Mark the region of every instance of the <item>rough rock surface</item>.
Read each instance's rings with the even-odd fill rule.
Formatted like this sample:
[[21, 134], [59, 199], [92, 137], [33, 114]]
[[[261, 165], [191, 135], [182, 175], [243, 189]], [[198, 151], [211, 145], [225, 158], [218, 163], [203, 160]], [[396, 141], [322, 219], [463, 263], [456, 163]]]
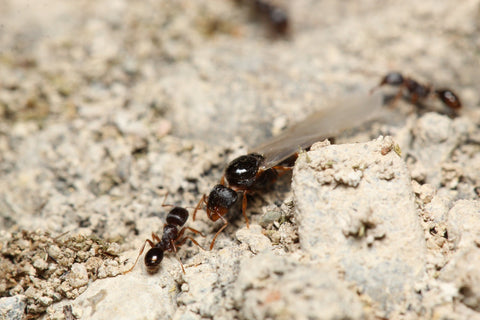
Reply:
[[25, 318], [26, 297], [21, 295], [15, 295], [17, 296], [0, 298], [0, 315], [2, 319], [21, 320]]
[[312, 260], [328, 261], [338, 264], [348, 281], [353, 281], [361, 291], [380, 304], [380, 308], [388, 314], [396, 309], [403, 310], [410, 304], [418, 305], [418, 297], [414, 291], [415, 285], [425, 274], [425, 263], [426, 247], [419, 217], [416, 213], [410, 175], [405, 163], [395, 151], [395, 145], [390, 137], [381, 138], [366, 144], [324, 146], [321, 142], [311, 147], [311, 151], [301, 154], [296, 163], [293, 176], [293, 184], [301, 249], [310, 255]]
[[365, 315], [359, 297], [348, 287], [347, 283], [339, 279], [336, 274], [335, 268], [327, 264], [303, 264], [287, 256], [276, 256], [269, 252], [264, 252], [252, 258], [243, 259], [240, 268], [240, 272], [234, 293], [235, 303], [241, 314], [240, 318], [247, 319], [356, 319], [364, 319]]

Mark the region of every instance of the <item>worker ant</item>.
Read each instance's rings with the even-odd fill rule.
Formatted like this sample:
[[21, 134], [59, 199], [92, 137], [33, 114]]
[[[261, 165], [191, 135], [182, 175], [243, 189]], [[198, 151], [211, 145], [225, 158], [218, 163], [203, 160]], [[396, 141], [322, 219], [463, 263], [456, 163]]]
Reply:
[[[144, 250], [147, 243], [152, 247], [147, 252], [144, 258], [144, 262], [148, 273], [151, 274], [158, 272], [165, 251], [177, 253], [177, 248], [185, 243], [188, 238], [196, 245], [203, 249], [196, 240], [189, 236], [184, 236], [185, 231], [189, 230], [195, 234], [199, 234], [204, 237], [205, 235], [199, 231], [190, 227], [183, 227], [186, 222], [188, 220], [189, 214], [186, 208], [165, 204], [168, 193], [167, 193], [162, 203], [162, 207], [170, 206], [174, 208], [167, 214], [166, 221], [164, 225], [163, 233], [161, 238], [156, 234], [152, 232], [152, 240], [146, 239], [137, 257], [133, 266], [128, 270], [123, 273], [126, 274], [133, 270]], [[183, 273], [185, 273], [185, 270], [181, 261], [177, 258], [180, 263]]]
[[385, 75], [377, 86], [371, 89], [372, 92], [384, 85], [399, 86], [399, 90], [393, 99], [394, 102], [404, 94], [404, 88], [408, 93], [409, 98], [412, 104], [416, 104], [426, 99], [432, 95], [435, 96], [454, 113], [458, 111], [462, 106], [460, 99], [453, 91], [447, 88], [435, 89], [430, 85], [425, 85], [420, 83], [412, 78], [403, 76], [400, 72], [392, 71]]
[[331, 101], [329, 107], [313, 114], [276, 137], [269, 140], [255, 148], [249, 154], [240, 156], [229, 163], [219, 184], [214, 186], [208, 196], [204, 194], [194, 210], [193, 219], [195, 221], [196, 213], [201, 207], [205, 206], [208, 218], [213, 221], [222, 220], [223, 226], [217, 231], [210, 245], [210, 251], [213, 248], [216, 238], [228, 225], [228, 220], [224, 217], [239, 199], [238, 192], [242, 192], [242, 212], [248, 229], [249, 221], [246, 214], [247, 200], [247, 195], [263, 190], [275, 181], [279, 176], [292, 169], [295, 160], [299, 152], [308, 148], [315, 142], [334, 136], [344, 130], [358, 125], [370, 119], [375, 112], [382, 107], [382, 98], [378, 95], [369, 95], [365, 93], [353, 94], [345, 98]]

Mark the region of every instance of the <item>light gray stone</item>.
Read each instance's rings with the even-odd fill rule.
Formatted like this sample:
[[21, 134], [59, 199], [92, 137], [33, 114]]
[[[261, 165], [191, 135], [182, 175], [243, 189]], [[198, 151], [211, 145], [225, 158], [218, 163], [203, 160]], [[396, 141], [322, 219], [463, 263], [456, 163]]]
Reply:
[[276, 256], [269, 252], [264, 252], [252, 258], [243, 259], [240, 272], [234, 290], [235, 305], [240, 309], [240, 319], [277, 319], [290, 320], [323, 319], [327, 320], [340, 319], [365, 319], [361, 301], [356, 294], [350, 290], [345, 282], [341, 281], [332, 266], [327, 264], [303, 264], [287, 256]]
[[26, 297], [22, 295], [16, 295], [18, 296], [6, 297], [0, 298], [0, 318], [7, 320], [23, 320], [25, 317]]
[[300, 245], [311, 257], [315, 261], [327, 261], [334, 262], [344, 270], [346, 279], [353, 282], [366, 294], [381, 305], [381, 309], [387, 313], [415, 302], [414, 284], [424, 276], [426, 247], [419, 219], [415, 209], [409, 173], [404, 162], [395, 151], [396, 146], [390, 137], [381, 138], [367, 143], [313, 147], [311, 151], [300, 155], [295, 166], [293, 178], [293, 188], [297, 212], [296, 216], [299, 226]]

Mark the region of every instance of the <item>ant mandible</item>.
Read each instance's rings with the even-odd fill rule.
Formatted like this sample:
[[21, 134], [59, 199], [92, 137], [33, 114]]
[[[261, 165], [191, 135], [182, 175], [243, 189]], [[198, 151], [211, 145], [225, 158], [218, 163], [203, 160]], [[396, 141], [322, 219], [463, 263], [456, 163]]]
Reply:
[[401, 97], [403, 93], [403, 89], [406, 89], [409, 95], [410, 100], [412, 104], [417, 104], [418, 102], [427, 98], [432, 94], [442, 101], [444, 105], [445, 105], [455, 112], [462, 107], [460, 99], [453, 91], [447, 88], [433, 89], [432, 86], [422, 84], [411, 78], [403, 76], [400, 72], [392, 71], [385, 75], [377, 86], [371, 89], [371, 93], [382, 86], [387, 85], [396, 86], [400, 88], [393, 101], [395, 101]]
[[[174, 208], [167, 214], [166, 221], [164, 225], [163, 233], [161, 238], [156, 234], [152, 232], [152, 240], [146, 239], [132, 267], [123, 273], [125, 274], [133, 270], [144, 250], [147, 243], [152, 247], [147, 252], [144, 259], [144, 262], [148, 273], [151, 274], [158, 272], [165, 251], [177, 253], [177, 248], [185, 243], [188, 238], [196, 245], [203, 249], [203, 247], [194, 239], [190, 236], [184, 236], [185, 231], [189, 230], [195, 234], [199, 234], [204, 237], [205, 235], [199, 231], [190, 227], [182, 227], [187, 222], [189, 214], [186, 208], [165, 204], [168, 192], [163, 200], [162, 207], [170, 206]], [[177, 258], [184, 274], [185, 270], [181, 261]]]

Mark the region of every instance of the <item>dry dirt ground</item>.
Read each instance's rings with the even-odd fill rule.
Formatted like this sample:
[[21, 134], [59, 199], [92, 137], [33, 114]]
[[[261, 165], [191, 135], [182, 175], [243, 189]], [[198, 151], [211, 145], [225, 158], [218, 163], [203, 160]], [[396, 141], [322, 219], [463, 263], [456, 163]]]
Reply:
[[[283, 3], [290, 23], [287, 34], [279, 34], [266, 14], [255, 10], [252, 0], [171, 1], [5, 0], [0, 2], [0, 313], [2, 318], [86, 319], [480, 319], [480, 0], [372, 1], [301, 0]], [[416, 107], [407, 100], [397, 100], [395, 107], [371, 105], [377, 119], [300, 154], [293, 171], [280, 177], [271, 190], [248, 197], [249, 229], [237, 208], [233, 209], [229, 226], [219, 236], [212, 251], [205, 251], [188, 241], [175, 254], [167, 254], [158, 273], [149, 276], [142, 261], [126, 276], [143, 243], [154, 232], [161, 235], [168, 207], [162, 207], [165, 193], [170, 193], [166, 202], [191, 208], [218, 182], [227, 163], [256, 145], [352, 92], [368, 92], [389, 70], [397, 70], [426, 84], [454, 89], [464, 104], [457, 117], [446, 116], [442, 104], [432, 96]], [[212, 223], [203, 210], [198, 212], [197, 219], [186, 224], [206, 234], [192, 236], [206, 249], [222, 222]], [[183, 262], [185, 274], [176, 258]]]

